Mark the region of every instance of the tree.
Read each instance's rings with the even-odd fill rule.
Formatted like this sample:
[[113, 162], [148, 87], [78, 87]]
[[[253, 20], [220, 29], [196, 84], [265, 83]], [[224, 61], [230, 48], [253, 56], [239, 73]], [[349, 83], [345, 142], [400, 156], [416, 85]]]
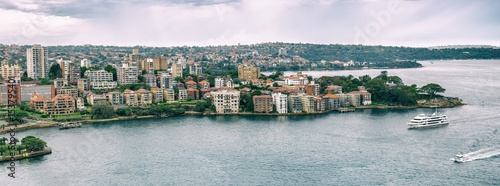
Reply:
[[204, 112], [205, 111], [205, 107], [203, 103], [201, 102], [197, 102], [195, 108], [193, 110], [197, 112]]
[[26, 70], [23, 74], [22, 78], [21, 76], [21, 81], [32, 81], [35, 79], [33, 79], [29, 77], [28, 78], [27, 72]]
[[120, 107], [122, 108], [118, 108], [116, 111], [116, 114], [120, 116], [131, 116], [132, 114], [132, 110], [128, 107]]
[[19, 153], [20, 155], [21, 153], [21, 151], [27, 148], [23, 145], [19, 145], [15, 147], [17, 148], [16, 149]]
[[312, 76], [307, 76], [309, 82], [311, 82], [313, 80]]
[[142, 70], [142, 75], [147, 74], [147, 71], [146, 70]]
[[146, 81], [145, 77], [141, 75], [139, 75], [138, 78], [138, 82], [141, 83], [145, 83]]
[[22, 119], [28, 116], [28, 113], [26, 111], [18, 110], [20, 111], [16, 111], [14, 115], [16, 122], [19, 121], [23, 121]]
[[104, 70], [113, 74], [113, 81], [117, 81], [117, 69], [112, 67], [111, 65], [107, 65], [104, 69]]
[[175, 76], [175, 81], [182, 83], [185, 83], [184, 79], [180, 76], [176, 77]]
[[91, 109], [92, 113], [96, 119], [104, 119], [109, 118], [114, 116], [115, 114], [114, 110], [112, 106], [109, 102], [104, 101], [100, 101], [93, 105]]
[[62, 70], [59, 64], [57, 63], [55, 63], [50, 67], [49, 71], [49, 75], [50, 79], [62, 78]]
[[22, 103], [19, 107], [20, 109], [25, 111], [29, 109], [31, 109], [32, 105], [30, 102], [26, 102]]
[[86, 68], [88, 67], [82, 66], [80, 68], [80, 78], [84, 78], [85, 74], [86, 71], [90, 69]]
[[3, 155], [3, 153], [7, 151], [7, 147], [4, 145], [0, 145], [0, 155], [4, 156]]
[[438, 93], [444, 93], [446, 90], [439, 85], [434, 83], [430, 83], [420, 88], [420, 92], [423, 92], [429, 95], [431, 98], [435, 96], [437, 92]]
[[32, 151], [35, 150], [40, 150], [47, 146], [45, 141], [42, 140], [33, 136], [27, 136], [21, 140], [23, 146], [25, 146], [27, 150], [28, 149]]
[[51, 83], [50, 80], [46, 78], [41, 78], [40, 81], [40, 85], [52, 85], [52, 81]]
[[4, 137], [0, 139], [0, 143], [1, 141], [0, 145], [5, 145], [7, 140], [9, 140], [5, 137]]

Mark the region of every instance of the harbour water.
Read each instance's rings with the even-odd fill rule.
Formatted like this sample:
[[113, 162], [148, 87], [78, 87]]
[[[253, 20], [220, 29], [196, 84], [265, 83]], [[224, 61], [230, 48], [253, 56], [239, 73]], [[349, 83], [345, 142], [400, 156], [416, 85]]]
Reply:
[[[416, 84], [420, 87], [428, 83], [438, 83], [447, 89], [445, 95], [459, 97], [469, 105], [438, 110], [448, 116], [450, 122], [449, 126], [418, 130], [409, 130], [406, 124], [410, 119], [420, 113], [433, 113], [432, 109], [386, 110], [366, 109], [348, 113], [331, 113], [322, 115], [290, 116], [189, 116], [83, 125], [80, 129], [60, 130], [56, 128], [46, 128], [17, 132], [19, 138], [29, 135], [34, 135], [46, 141], [53, 151], [50, 155], [16, 162], [16, 179], [8, 178], [7, 163], [0, 163], [0, 185], [218, 185], [323, 185], [327, 184], [342, 185], [480, 185], [500, 184], [500, 155], [494, 154], [500, 150], [500, 111], [500, 82], [497, 77], [500, 70], [500, 60], [463, 61], [435, 61], [434, 65], [426, 61], [421, 63], [426, 67], [415, 69], [388, 69], [388, 74], [400, 76], [406, 84]], [[356, 77], [367, 74], [374, 76], [379, 74], [381, 70], [357, 70], [353, 71], [330, 71], [302, 72], [317, 77], [324, 75], [332, 76], [352, 74]], [[458, 153], [473, 154], [477, 159], [463, 163], [455, 163], [449, 160]]]

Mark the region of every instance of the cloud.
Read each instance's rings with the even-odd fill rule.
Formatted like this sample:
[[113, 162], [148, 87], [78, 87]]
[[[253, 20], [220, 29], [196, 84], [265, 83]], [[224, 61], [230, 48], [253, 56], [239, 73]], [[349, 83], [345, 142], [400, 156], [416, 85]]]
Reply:
[[[402, 11], [392, 14], [389, 1], [363, 0], [193, 0], [186, 1], [176, 0], [155, 1], [151, 0], [95, 0], [83, 1], [51, 0], [47, 1], [29, 0], [0, 0], [0, 43], [11, 43], [28, 44], [39, 43], [47, 45], [73, 44], [136, 45], [163, 46], [245, 44], [274, 41], [313, 43], [329, 43], [387, 45], [422, 46], [456, 44], [485, 44], [500, 45], [499, 23], [496, 19], [500, 14], [494, 9], [500, 5], [497, 1], [452, 1], [448, 0], [396, 1]], [[366, 35], [365, 39], [357, 39], [357, 29]], [[384, 19], [376, 15], [384, 15], [383, 12], [389, 12], [390, 19]]]

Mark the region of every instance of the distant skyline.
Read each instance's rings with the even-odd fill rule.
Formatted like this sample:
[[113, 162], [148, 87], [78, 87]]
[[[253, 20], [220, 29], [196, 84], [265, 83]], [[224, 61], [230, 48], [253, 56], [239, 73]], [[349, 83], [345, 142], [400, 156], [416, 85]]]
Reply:
[[85, 44], [128, 46], [142, 45], [149, 46], [195, 46], [253, 44], [265, 42], [307, 43], [324, 44], [354, 44], [423, 47], [450, 45], [487, 45], [500, 46], [500, 1], [490, 0], [469, 1], [461, 0], [284, 0], [122, 0], [90, 0], [86, 1], [70, 0], [52, 0], [48, 1], [28, 0], [0, 0], [0, 44], [80, 45]]

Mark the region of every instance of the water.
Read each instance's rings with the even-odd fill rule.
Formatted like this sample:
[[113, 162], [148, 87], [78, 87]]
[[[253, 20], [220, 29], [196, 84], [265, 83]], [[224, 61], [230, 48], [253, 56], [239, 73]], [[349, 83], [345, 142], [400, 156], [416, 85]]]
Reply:
[[[419, 130], [408, 130], [406, 122], [421, 112], [432, 113], [432, 109], [390, 110], [358, 110], [352, 113], [334, 113], [310, 116], [218, 116], [206, 117], [200, 116], [178, 117], [85, 125], [81, 128], [64, 130], [53, 128], [36, 129], [17, 133], [18, 137], [34, 135], [44, 139], [53, 150], [53, 154], [16, 162], [16, 179], [7, 178], [8, 169], [0, 169], [0, 185], [167, 185], [226, 185], [231, 184], [244, 185], [323, 185], [327, 184], [350, 185], [481, 185], [500, 184], [500, 156], [494, 154], [500, 150], [499, 122], [500, 84], [496, 77], [500, 69], [500, 61], [437, 61], [433, 64], [422, 62], [426, 67], [417, 69], [404, 69], [388, 70], [389, 75], [398, 75], [408, 84], [424, 85], [431, 82], [438, 83], [447, 89], [446, 95], [459, 97], [469, 105], [438, 110], [449, 116], [449, 126]], [[314, 76], [329, 75], [378, 75], [381, 70], [357, 70], [352, 71], [318, 72], [303, 72]], [[460, 164], [449, 160], [459, 153], [470, 154], [478, 159]], [[0, 167], [7, 167], [7, 163], [0, 163]]]

